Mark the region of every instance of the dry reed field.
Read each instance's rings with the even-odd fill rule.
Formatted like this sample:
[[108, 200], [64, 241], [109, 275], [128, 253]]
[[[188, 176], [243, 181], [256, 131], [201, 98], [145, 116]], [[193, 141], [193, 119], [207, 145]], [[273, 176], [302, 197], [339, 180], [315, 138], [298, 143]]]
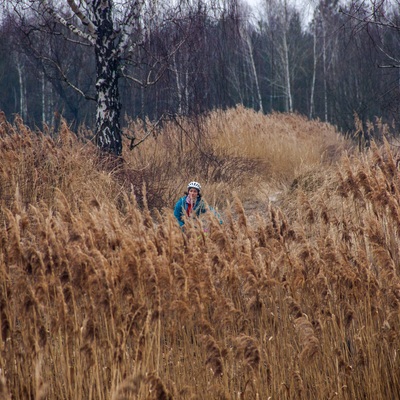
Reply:
[[[201, 121], [182, 120], [178, 124], [166, 124], [131, 152], [126, 138], [124, 163], [108, 162], [99, 157], [93, 144], [78, 140], [63, 122], [59, 132], [31, 132], [18, 118], [14, 123], [0, 120], [0, 322], [0, 399], [345, 399], [400, 399], [399, 324], [400, 284], [400, 208], [399, 153], [387, 141], [358, 153], [328, 125], [293, 115], [262, 115], [240, 108], [212, 113]], [[204, 183], [206, 199], [219, 207], [224, 219], [223, 225], [209, 216], [209, 235], [189, 223], [184, 234], [172, 216], [172, 207], [192, 177]], [[258, 199], [260, 207], [250, 220], [242, 203], [250, 198]], [[132, 120], [126, 131], [145, 136], [140, 123]], [[278, 189], [282, 192], [278, 203], [269, 202], [267, 190]]]

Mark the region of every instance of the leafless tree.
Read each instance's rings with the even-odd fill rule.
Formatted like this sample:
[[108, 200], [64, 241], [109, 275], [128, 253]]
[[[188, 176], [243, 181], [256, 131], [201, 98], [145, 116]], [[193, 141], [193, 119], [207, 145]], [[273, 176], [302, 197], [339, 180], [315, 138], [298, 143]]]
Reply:
[[266, 14], [266, 31], [268, 39], [271, 44], [271, 62], [273, 65], [274, 74], [269, 78], [271, 82], [271, 86], [274, 86], [277, 90], [278, 95], [283, 97], [284, 101], [284, 110], [290, 112], [294, 111], [293, 96], [293, 86], [294, 72], [296, 68], [295, 63], [296, 54], [298, 50], [293, 44], [293, 38], [290, 34], [291, 24], [296, 15], [296, 9], [286, 0], [265, 0], [263, 3]]
[[[152, 29], [158, 29], [165, 23], [177, 24], [179, 20], [179, 0], [172, 5], [168, 2], [144, 0], [65, 0], [61, 1], [43, 0], [9, 0], [3, 3], [3, 12], [11, 14], [16, 18], [27, 39], [38, 49], [37, 40], [46, 34], [65, 40], [71, 45], [93, 48], [92, 59], [95, 66], [94, 93], [78, 84], [68, 72], [65, 61], [43, 51], [38, 52], [42, 61], [52, 65], [64, 82], [85, 98], [96, 102], [96, 121], [95, 136], [97, 145], [101, 150], [119, 156], [122, 151], [122, 141], [120, 121], [120, 113], [121, 109], [119, 89], [119, 81], [122, 76], [143, 87], [155, 84], [166, 70], [170, 60], [180, 43], [172, 43], [172, 47], [156, 54], [151, 54], [149, 41]], [[70, 54], [65, 56], [71, 63], [73, 59]], [[145, 68], [139, 68], [141, 61], [146, 63]]]

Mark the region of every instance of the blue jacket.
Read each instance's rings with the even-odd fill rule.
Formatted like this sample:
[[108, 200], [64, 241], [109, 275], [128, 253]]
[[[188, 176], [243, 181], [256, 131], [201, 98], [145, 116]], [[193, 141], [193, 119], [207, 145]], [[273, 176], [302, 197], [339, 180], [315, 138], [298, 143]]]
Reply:
[[[187, 196], [182, 196], [177, 202], [174, 209], [174, 215], [178, 222], [180, 226], [184, 226], [183, 216], [188, 214], [187, 213], [188, 203], [186, 203], [186, 200]], [[207, 210], [205, 203], [201, 198], [197, 198], [193, 211], [195, 212], [197, 216], [200, 216], [200, 214], [205, 213]]]

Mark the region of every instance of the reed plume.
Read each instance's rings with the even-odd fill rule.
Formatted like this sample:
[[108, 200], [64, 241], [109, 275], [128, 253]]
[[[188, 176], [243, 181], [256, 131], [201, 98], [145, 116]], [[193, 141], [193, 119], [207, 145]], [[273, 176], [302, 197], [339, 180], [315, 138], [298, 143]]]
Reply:
[[150, 392], [154, 392], [154, 396], [151, 396], [156, 400], [173, 400], [173, 396], [172, 395], [166, 388], [164, 384], [160, 378], [153, 373], [152, 373], [147, 376], [146, 377], [146, 382], [149, 384], [150, 388]]
[[243, 334], [233, 339], [236, 345], [237, 353], [237, 359], [242, 359], [244, 364], [256, 372], [260, 364], [261, 356], [258, 343], [256, 339], [250, 336]]
[[210, 368], [214, 376], [215, 377], [219, 377], [223, 375], [224, 371], [222, 355], [221, 350], [215, 339], [209, 334], [200, 336], [202, 342], [205, 346], [206, 356], [205, 364]]
[[[396, 367], [399, 344], [399, 205], [398, 154], [389, 141], [360, 153], [350, 151], [340, 159], [341, 146], [332, 127], [291, 115], [264, 115], [240, 108], [206, 115], [199, 124], [208, 129], [202, 144], [215, 158], [205, 157], [190, 139], [183, 137], [178, 150], [179, 132], [167, 121], [162, 135], [145, 142], [139, 152], [124, 151], [124, 164], [100, 158], [94, 145], [77, 140], [65, 123], [57, 140], [32, 132], [20, 122], [0, 126], [0, 286], [0, 396], [16, 399], [37, 398], [148, 399], [163, 398], [201, 399], [234, 398], [328, 398], [336, 393], [340, 398], [397, 398], [399, 383]], [[171, 211], [189, 176], [204, 182], [204, 198], [222, 208], [223, 224], [214, 218], [188, 222], [182, 231]], [[208, 235], [198, 229], [207, 223], [210, 228]], [[234, 191], [233, 206], [224, 203]], [[188, 130], [191, 121], [181, 121]]]
[[309, 362], [313, 360], [320, 351], [320, 343], [317, 337], [315, 336], [313, 327], [310, 321], [304, 315], [295, 319], [295, 327], [298, 334], [300, 343], [302, 347], [302, 350], [299, 356], [300, 361], [304, 361]]

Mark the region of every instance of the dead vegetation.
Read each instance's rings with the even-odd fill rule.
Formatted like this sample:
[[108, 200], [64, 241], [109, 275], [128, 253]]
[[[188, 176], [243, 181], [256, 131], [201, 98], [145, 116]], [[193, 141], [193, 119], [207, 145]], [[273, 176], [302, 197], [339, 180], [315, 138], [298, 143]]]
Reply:
[[[222, 182], [204, 179], [208, 196], [224, 204], [224, 225], [211, 218], [208, 236], [191, 225], [183, 235], [169, 210], [146, 202], [146, 192], [159, 195], [164, 206], [171, 207], [187, 181], [187, 171], [174, 175], [180, 169], [174, 148], [169, 150], [173, 158], [165, 158], [163, 136], [154, 137], [150, 146], [126, 156], [126, 163], [112, 169], [101, 163], [91, 143], [81, 144], [65, 125], [56, 139], [30, 132], [19, 122], [2, 126], [0, 145], [1, 167], [0, 287], [1, 321], [0, 362], [0, 395], [6, 399], [258, 399], [399, 398], [399, 313], [400, 289], [399, 238], [400, 222], [398, 154], [387, 142], [358, 154], [339, 154], [348, 145], [339, 140], [331, 163], [323, 159], [322, 142], [311, 137], [315, 126], [337, 134], [323, 124], [309, 122], [308, 134], [294, 133], [293, 148], [302, 148], [302, 140], [318, 145], [306, 154], [320, 154], [287, 169], [286, 190], [277, 207], [266, 198], [251, 222], [243, 206], [241, 186], [255, 181], [272, 188], [283, 183], [277, 149], [268, 148], [278, 164], [265, 175], [241, 168], [242, 182], [235, 178]], [[229, 138], [226, 149], [207, 138], [215, 156], [228, 155], [272, 165], [272, 161], [258, 153], [265, 139], [254, 136], [255, 146], [236, 154], [234, 140], [241, 141], [240, 120], [251, 125], [248, 118], [236, 118], [232, 109], [216, 121], [237, 126], [236, 136]], [[280, 118], [288, 133], [308, 125], [302, 117], [273, 115], [269, 117], [248, 113], [268, 125], [271, 138]], [[227, 188], [238, 193], [225, 203], [219, 197]], [[144, 180], [161, 173], [159, 182]], [[219, 139], [231, 129], [220, 127]]]

